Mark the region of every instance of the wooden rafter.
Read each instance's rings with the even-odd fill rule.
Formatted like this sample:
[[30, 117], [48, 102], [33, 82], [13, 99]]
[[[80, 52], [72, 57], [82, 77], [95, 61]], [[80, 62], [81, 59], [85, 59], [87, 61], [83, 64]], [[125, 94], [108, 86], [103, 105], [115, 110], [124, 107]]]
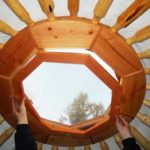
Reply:
[[150, 108], [150, 100], [146, 99], [144, 99], [143, 104]]
[[38, 0], [41, 7], [43, 11], [51, 22], [53, 20], [55, 19], [54, 13], [52, 12], [54, 12], [54, 8], [55, 6], [53, 0]]
[[135, 127], [131, 126], [130, 128], [132, 136], [135, 137], [139, 144], [146, 150], [148, 150], [150, 147], [150, 141], [145, 138]]
[[51, 149], [52, 150], [58, 150], [58, 146], [54, 145], [53, 145]]
[[77, 16], [78, 15], [79, 7], [80, 0], [68, 0], [68, 9], [70, 13], [70, 16]]
[[73, 147], [69, 147], [68, 150], [75, 150], [75, 148]]
[[4, 122], [4, 118], [0, 115], [0, 125]]
[[39, 142], [37, 142], [37, 150], [42, 150], [43, 149], [42, 146], [43, 144]]
[[19, 1], [20, 0], [12, 0], [14, 1], [10, 0], [4, 0], [4, 1], [13, 12], [24, 22], [29, 25], [33, 25], [33, 21], [30, 16], [28, 12], [27, 12], [23, 6]]
[[144, 71], [146, 75], [150, 75], [150, 68], [144, 68]]
[[147, 59], [145, 58], [149, 59], [150, 57], [150, 49], [149, 49], [147, 50], [146, 50], [143, 52], [138, 53], [139, 58], [142, 59]]
[[101, 141], [100, 144], [101, 150], [109, 150], [109, 146], [108, 145], [105, 141]]
[[147, 84], [146, 87], [147, 90], [150, 90], [150, 84]]
[[116, 143], [121, 150], [123, 149], [122, 139], [121, 138], [119, 134], [115, 134], [117, 135], [114, 135], [114, 138]]
[[94, 10], [94, 15], [92, 21], [92, 23], [97, 24], [99, 23], [99, 20], [105, 16], [109, 8], [110, 7], [113, 0], [98, 0], [98, 1]]
[[147, 115], [140, 112], [137, 114], [137, 118], [146, 125], [150, 127], [150, 117]]
[[14, 128], [10, 127], [10, 128], [5, 130], [0, 136], [0, 146], [5, 143], [8, 139], [10, 136], [11, 138], [11, 136], [15, 130]]
[[143, 41], [149, 38], [150, 38], [150, 25], [140, 30], [131, 37], [127, 39], [127, 43], [130, 44], [132, 44]]
[[0, 43], [0, 50], [3, 46], [4, 45]]
[[84, 150], [91, 150], [91, 146], [89, 145], [85, 145], [84, 148]]
[[146, 10], [150, 8], [150, 0], [135, 0], [122, 14], [118, 17], [117, 22], [112, 28], [112, 31], [116, 32], [117, 31], [122, 28], [123, 28], [127, 26], [131, 23], [138, 17], [143, 14]]
[[13, 36], [16, 35], [17, 31], [11, 27], [6, 23], [4, 21], [0, 20], [0, 32], [2, 32], [9, 35]]

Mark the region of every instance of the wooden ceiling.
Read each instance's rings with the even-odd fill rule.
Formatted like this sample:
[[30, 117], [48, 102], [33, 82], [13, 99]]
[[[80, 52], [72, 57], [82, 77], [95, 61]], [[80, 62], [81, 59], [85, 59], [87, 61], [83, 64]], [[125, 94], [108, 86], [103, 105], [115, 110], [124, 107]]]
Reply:
[[[146, 11], [150, 6], [150, 0], [137, 0], [131, 5], [119, 16], [115, 25], [111, 28], [99, 22], [104, 17], [112, 3], [112, 0], [99, 0], [94, 10], [94, 15], [92, 20], [84, 19], [77, 16], [79, 9], [79, 0], [68, 0], [68, 9], [70, 12], [70, 17], [56, 17], [53, 12], [54, 8], [54, 2], [51, 0], [39, 0], [39, 4], [49, 20], [35, 22], [32, 20], [29, 14], [18, 0], [11, 1], [9, 0], [3, 0], [23, 22], [24, 21], [28, 26], [18, 32], [8, 25], [4, 21], [0, 20], [0, 31], [4, 33], [12, 36], [8, 42], [0, 45], [0, 94], [1, 98], [0, 103], [0, 113], [13, 127], [17, 126], [15, 120], [12, 114], [11, 106], [10, 95], [16, 95], [22, 98], [24, 94], [22, 87], [22, 80], [35, 69], [42, 61], [52, 62], [73, 63], [84, 64], [104, 82], [111, 88], [113, 92], [110, 112], [107, 115], [91, 121], [94, 125], [84, 131], [79, 129], [84, 124], [86, 127], [86, 122], [77, 126], [67, 126], [58, 124], [51, 121], [47, 121], [41, 118], [34, 108], [29, 100], [26, 101], [29, 116], [29, 122], [34, 133], [38, 141], [49, 144], [67, 146], [72, 146], [87, 145], [101, 141], [101, 147], [106, 147], [105, 139], [116, 134], [115, 121], [115, 115], [122, 114], [129, 122], [135, 117], [137, 113], [139, 118], [145, 122], [143, 119], [143, 114], [138, 113], [139, 110], [143, 102], [146, 89], [150, 91], [150, 84], [146, 85], [145, 74], [150, 74], [150, 68], [143, 68], [140, 59], [150, 58], [150, 50], [137, 54], [132, 47], [132, 44], [146, 40], [150, 37], [150, 26], [147, 26], [140, 30], [133, 36], [125, 40], [117, 31], [127, 26]], [[45, 48], [84, 48], [95, 53], [111, 66], [116, 73], [118, 78], [118, 82], [89, 55], [79, 54], [46, 52]], [[143, 139], [147, 143], [139, 141], [144, 148], [149, 148], [150, 143], [144, 137]], [[132, 132], [137, 138], [139, 135], [138, 131], [132, 126]], [[149, 106], [149, 101], [145, 99], [144, 103]], [[120, 139], [117, 135], [115, 138]]]

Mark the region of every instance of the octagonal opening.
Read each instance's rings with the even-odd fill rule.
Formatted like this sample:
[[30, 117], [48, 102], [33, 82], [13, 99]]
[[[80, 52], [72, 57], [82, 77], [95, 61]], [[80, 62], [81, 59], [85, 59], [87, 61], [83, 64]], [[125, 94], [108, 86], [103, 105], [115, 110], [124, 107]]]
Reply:
[[41, 117], [45, 119], [54, 121], [69, 125], [87, 120], [104, 114], [107, 109], [111, 103], [112, 92], [110, 88], [105, 85], [98, 77], [85, 66], [83, 65], [74, 64], [54, 63], [43, 62], [22, 82], [24, 91], [28, 98], [32, 100], [34, 107]]

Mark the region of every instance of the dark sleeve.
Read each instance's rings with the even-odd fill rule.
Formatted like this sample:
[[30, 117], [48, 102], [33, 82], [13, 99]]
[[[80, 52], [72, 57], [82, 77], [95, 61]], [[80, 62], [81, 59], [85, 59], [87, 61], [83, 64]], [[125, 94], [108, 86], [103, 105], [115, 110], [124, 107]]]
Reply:
[[123, 150], [141, 150], [140, 146], [137, 144], [135, 139], [133, 138], [128, 138], [122, 141], [124, 148]]
[[29, 125], [25, 124], [20, 124], [22, 125], [17, 125], [15, 136], [15, 142], [16, 150], [37, 150], [37, 146], [34, 138], [31, 132]]

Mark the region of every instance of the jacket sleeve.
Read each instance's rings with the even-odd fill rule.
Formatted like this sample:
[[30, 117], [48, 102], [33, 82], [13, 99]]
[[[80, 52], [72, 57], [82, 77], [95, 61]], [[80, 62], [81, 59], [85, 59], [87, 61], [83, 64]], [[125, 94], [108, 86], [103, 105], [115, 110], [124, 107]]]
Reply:
[[124, 148], [123, 150], [141, 150], [140, 146], [137, 144], [135, 139], [133, 138], [128, 138], [122, 141]]
[[15, 136], [15, 142], [16, 150], [37, 150], [37, 146], [35, 140], [35, 139], [32, 134], [30, 129], [29, 125], [25, 124], [20, 124], [22, 125], [17, 125]]

